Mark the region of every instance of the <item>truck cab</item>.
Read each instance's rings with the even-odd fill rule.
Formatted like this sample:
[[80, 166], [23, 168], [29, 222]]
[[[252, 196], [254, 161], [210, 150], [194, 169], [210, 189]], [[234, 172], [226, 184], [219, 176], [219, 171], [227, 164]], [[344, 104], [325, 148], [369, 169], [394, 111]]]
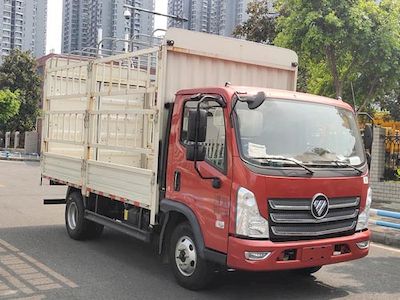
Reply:
[[[182, 90], [178, 92], [171, 116], [168, 150], [165, 199], [161, 200], [161, 208], [181, 204], [193, 215], [188, 218], [201, 240], [210, 257], [225, 264], [230, 268], [253, 271], [297, 269], [303, 272], [314, 272], [324, 265], [361, 258], [368, 254], [370, 232], [367, 228], [368, 213], [371, 202], [371, 191], [368, 180], [368, 166], [361, 137], [357, 125], [353, 109], [343, 101], [295, 92], [252, 87], [228, 87]], [[187, 260], [190, 255], [189, 242], [184, 239], [176, 245], [176, 249], [182, 248], [183, 254], [176, 258], [176, 266], [183, 275], [181, 281], [193, 274], [198, 260]]]

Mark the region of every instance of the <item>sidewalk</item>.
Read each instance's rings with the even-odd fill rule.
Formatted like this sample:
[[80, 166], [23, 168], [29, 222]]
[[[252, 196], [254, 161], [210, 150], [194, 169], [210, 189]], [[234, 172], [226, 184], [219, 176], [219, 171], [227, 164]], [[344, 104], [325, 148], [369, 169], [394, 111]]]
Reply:
[[19, 161], [40, 161], [40, 159], [39, 155], [35, 154], [25, 154], [18, 151], [4, 151], [0, 150], [0, 160]]

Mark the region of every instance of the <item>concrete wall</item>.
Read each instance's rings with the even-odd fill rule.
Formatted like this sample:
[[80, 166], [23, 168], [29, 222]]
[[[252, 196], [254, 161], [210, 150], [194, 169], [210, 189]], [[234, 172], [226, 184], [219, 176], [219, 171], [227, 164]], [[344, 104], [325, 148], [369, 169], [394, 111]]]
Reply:
[[24, 145], [25, 153], [38, 153], [38, 132], [34, 131], [30, 132], [25, 132], [25, 143]]
[[372, 206], [376, 208], [388, 209], [389, 210], [400, 211], [400, 182], [390, 181], [384, 181], [383, 177], [384, 173], [385, 165], [385, 129], [377, 127], [374, 130], [374, 139], [372, 151], [371, 173], [370, 176], [371, 184], [373, 191], [373, 202]]

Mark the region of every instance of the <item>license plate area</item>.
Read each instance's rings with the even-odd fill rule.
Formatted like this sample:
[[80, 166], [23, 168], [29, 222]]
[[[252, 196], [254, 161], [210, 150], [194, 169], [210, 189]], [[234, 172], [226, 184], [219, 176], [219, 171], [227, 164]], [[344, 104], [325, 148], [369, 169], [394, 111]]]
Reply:
[[333, 254], [333, 250], [331, 245], [324, 245], [326, 246], [321, 246], [309, 247], [303, 248], [302, 255], [302, 260], [303, 262], [314, 263], [322, 263], [329, 260]]

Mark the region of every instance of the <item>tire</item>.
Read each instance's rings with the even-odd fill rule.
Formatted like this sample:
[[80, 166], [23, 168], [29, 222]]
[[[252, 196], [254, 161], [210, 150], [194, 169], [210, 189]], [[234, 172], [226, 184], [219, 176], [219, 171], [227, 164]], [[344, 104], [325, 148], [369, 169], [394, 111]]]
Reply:
[[298, 269], [294, 270], [294, 272], [300, 275], [309, 276], [314, 273], [318, 271], [323, 267], [321, 266], [315, 266], [317, 267], [313, 267]]
[[169, 251], [169, 260], [172, 271], [179, 285], [190, 290], [199, 290], [208, 287], [214, 276], [214, 270], [212, 264], [201, 258], [197, 250], [198, 249], [191, 226], [187, 221], [178, 225], [174, 230], [171, 236]]
[[67, 198], [66, 208], [65, 213], [65, 219], [66, 227], [68, 234], [72, 239], [79, 240], [90, 239], [99, 237], [103, 233], [104, 226], [85, 219], [84, 216], [84, 210], [85, 212], [82, 196], [79, 192], [76, 191], [69, 194]]

